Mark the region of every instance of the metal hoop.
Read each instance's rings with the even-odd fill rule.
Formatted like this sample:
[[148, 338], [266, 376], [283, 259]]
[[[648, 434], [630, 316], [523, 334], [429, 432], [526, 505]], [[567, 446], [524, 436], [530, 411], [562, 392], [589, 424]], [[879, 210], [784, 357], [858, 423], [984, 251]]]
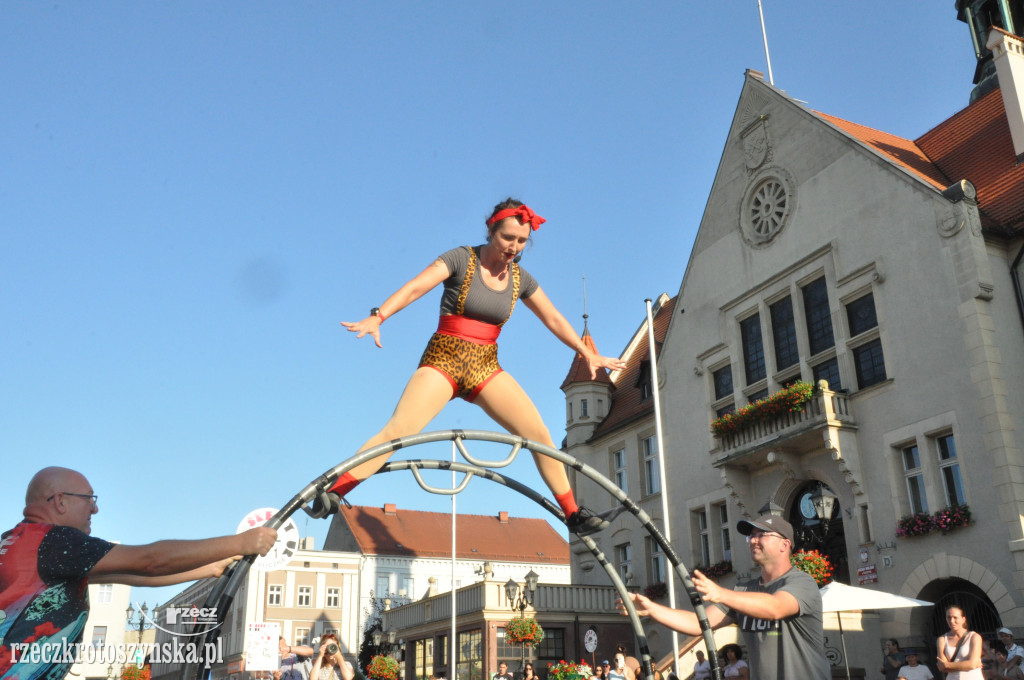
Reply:
[[[285, 504], [265, 525], [277, 529], [296, 512], [327, 491], [340, 476], [368, 460], [412, 446], [451, 440], [468, 463], [423, 459], [387, 462], [375, 474], [410, 470], [418, 483], [425, 491], [441, 495], [454, 495], [464, 490], [472, 479], [478, 477], [507, 487], [529, 498], [563, 522], [567, 519], [559, 507], [533, 489], [490, 469], [508, 467], [523, 449], [557, 460], [587, 477], [614, 497], [625, 510], [634, 515], [671, 563], [685, 590], [696, 615], [707, 650], [713, 677], [717, 680], [723, 678], [715, 641], [702, 599], [681, 559], [648, 515], [607, 478], [592, 467], [558, 449], [511, 434], [487, 431], [454, 429], [417, 434], [389, 441], [358, 454], [336, 465], [315, 479]], [[647, 680], [654, 680], [653, 664], [642, 623], [619, 575], [592, 538], [582, 535], [581, 540], [601, 565], [619, 594], [636, 636]], [[256, 557], [250, 554], [220, 577], [203, 606], [216, 607], [218, 615], [229, 610], [235, 593]], [[508, 444], [512, 447], [508, 456], [499, 461], [486, 461], [468, 454], [466, 440]], [[420, 469], [447, 470], [464, 473], [465, 477], [456, 489], [446, 489], [430, 486], [421, 478]], [[183, 665], [180, 680], [204, 680], [203, 659]], [[219, 625], [204, 636], [204, 643], [214, 643], [220, 630]]]

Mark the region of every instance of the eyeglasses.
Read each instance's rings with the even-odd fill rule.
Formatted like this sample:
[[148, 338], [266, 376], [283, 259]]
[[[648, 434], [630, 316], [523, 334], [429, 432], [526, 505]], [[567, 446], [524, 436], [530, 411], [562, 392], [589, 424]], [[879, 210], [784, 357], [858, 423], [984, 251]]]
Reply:
[[[60, 494], [69, 496], [73, 496], [82, 498], [89, 499], [92, 505], [97, 505], [98, 499], [98, 495], [92, 494], [84, 494], [68, 492], [57, 492]], [[46, 503], [54, 499], [57, 494], [54, 494], [47, 498]]]
[[761, 540], [768, 537], [776, 537], [787, 540], [786, 537], [778, 533], [772, 532], [755, 532], [757, 533], [752, 533], [746, 536], [746, 539], [748, 543], [752, 540], [756, 539]]

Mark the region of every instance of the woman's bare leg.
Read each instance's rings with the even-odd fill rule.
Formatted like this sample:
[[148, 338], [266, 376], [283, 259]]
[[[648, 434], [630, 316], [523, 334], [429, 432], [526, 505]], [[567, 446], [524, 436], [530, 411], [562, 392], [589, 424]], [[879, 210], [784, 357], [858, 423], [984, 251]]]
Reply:
[[[491, 379], [473, 401], [501, 426], [511, 433], [555, 448], [550, 434], [534, 404], [518, 383], [507, 372], [502, 372]], [[542, 477], [566, 516], [566, 522], [570, 530], [582, 536], [604, 529], [610, 524], [603, 516], [595, 515], [585, 508], [577, 506], [568, 478], [565, 467], [560, 461], [533, 452], [533, 456]]]
[[[473, 402], [479, 406], [502, 427], [511, 433], [555, 448], [549, 432], [532, 400], [510, 374], [503, 371], [490, 380]], [[554, 495], [561, 495], [571, 490], [565, 468], [560, 461], [533, 453], [534, 460], [544, 481]]]
[[[415, 372], [407, 384], [392, 415], [382, 429], [362, 445], [357, 453], [361, 452], [390, 440], [419, 433], [439, 413], [452, 397], [452, 387], [447, 378], [435, 369], [427, 367], [419, 367]], [[364, 480], [381, 468], [391, 456], [389, 454], [364, 462], [348, 472], [359, 481]]]

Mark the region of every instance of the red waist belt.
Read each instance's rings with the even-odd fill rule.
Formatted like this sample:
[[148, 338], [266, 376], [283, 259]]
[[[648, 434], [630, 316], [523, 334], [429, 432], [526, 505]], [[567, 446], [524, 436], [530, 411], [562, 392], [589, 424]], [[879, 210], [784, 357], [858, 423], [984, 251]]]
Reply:
[[459, 315], [444, 315], [440, 317], [437, 333], [456, 337], [480, 345], [486, 345], [495, 344], [502, 327], [493, 324], [472, 319]]

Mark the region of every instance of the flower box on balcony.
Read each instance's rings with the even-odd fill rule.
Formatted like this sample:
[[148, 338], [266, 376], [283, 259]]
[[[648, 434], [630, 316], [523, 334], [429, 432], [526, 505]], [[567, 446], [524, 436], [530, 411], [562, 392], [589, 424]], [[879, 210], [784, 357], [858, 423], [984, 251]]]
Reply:
[[745, 406], [734, 412], [726, 414], [714, 420], [711, 425], [712, 434], [720, 437], [736, 433], [754, 423], [766, 422], [786, 413], [801, 411], [806, 403], [812, 398], [814, 387], [809, 383], [798, 381], [787, 387]]

